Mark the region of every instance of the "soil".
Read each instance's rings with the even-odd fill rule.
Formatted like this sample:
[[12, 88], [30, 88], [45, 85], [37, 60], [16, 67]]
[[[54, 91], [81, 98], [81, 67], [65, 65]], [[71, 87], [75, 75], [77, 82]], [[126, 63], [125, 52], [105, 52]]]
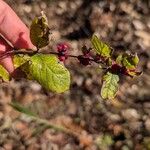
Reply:
[[[128, 51], [133, 53], [137, 53], [140, 58], [140, 63], [138, 67], [144, 73], [139, 77], [132, 79], [128, 77], [122, 77], [120, 81], [120, 87], [115, 100], [103, 100], [100, 96], [100, 92], [102, 72], [94, 66], [83, 66], [73, 59], [69, 59], [66, 63], [66, 67], [71, 71], [71, 85], [70, 90], [62, 94], [57, 94], [50, 92], [44, 90], [38, 83], [23, 79], [13, 80], [9, 83], [2, 83], [0, 87], [0, 150], [150, 150], [150, 58], [150, 0], [121, 0], [54, 0], [5, 0], [14, 10], [27, 26], [29, 26], [34, 17], [39, 15], [42, 10], [46, 13], [51, 31], [50, 40], [50, 45], [45, 50], [54, 49], [56, 44], [62, 41], [68, 42], [71, 48], [69, 53], [76, 55], [81, 54], [81, 47], [85, 44], [90, 47], [90, 39], [93, 34], [98, 35], [104, 41], [113, 47], [116, 54], [122, 52]], [[29, 117], [14, 110], [8, 103], [15, 100], [22, 105], [28, 107], [39, 116], [52, 124], [62, 126], [68, 129], [70, 132], [62, 132], [53, 128], [48, 128]]]

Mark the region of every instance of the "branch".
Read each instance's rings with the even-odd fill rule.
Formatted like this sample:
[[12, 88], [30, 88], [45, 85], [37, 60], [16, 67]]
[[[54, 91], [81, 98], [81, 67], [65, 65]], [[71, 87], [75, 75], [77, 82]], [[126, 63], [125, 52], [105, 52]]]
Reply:
[[[34, 51], [31, 49], [13, 49], [13, 50], [2, 53], [1, 52], [0, 59], [1, 60], [6, 58], [6, 57], [20, 54], [32, 56], [36, 54], [51, 54], [59, 56], [60, 54], [57, 52], [44, 52]], [[98, 62], [93, 59], [94, 58], [89, 58], [89, 61], [94, 62], [100, 64], [102, 63], [102, 61], [98, 61]], [[78, 59], [78, 56], [69, 54], [67, 56], [71, 58], [75, 58]]]

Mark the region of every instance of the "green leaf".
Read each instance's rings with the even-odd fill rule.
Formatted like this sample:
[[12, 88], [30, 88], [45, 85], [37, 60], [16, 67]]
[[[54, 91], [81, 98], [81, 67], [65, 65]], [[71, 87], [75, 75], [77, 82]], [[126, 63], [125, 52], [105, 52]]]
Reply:
[[42, 13], [42, 16], [38, 17], [35, 18], [32, 23], [30, 29], [30, 37], [33, 44], [34, 45], [38, 48], [41, 48], [47, 46], [49, 43], [49, 28], [47, 19], [44, 13]]
[[110, 99], [114, 98], [118, 89], [119, 76], [110, 72], [107, 72], [103, 77], [103, 83], [101, 91], [101, 95], [103, 99]]
[[139, 64], [139, 59], [137, 54], [136, 54], [134, 55], [133, 55], [131, 59], [134, 65], [137, 66], [138, 62]]
[[[25, 55], [20, 55], [22, 54], [18, 55], [15, 55], [13, 58], [13, 63], [15, 67], [16, 68], [17, 68], [26, 62], [29, 61], [30, 57], [31, 56]], [[0, 64], [0, 77], [2, 80], [6, 82], [10, 80], [10, 76], [6, 69], [2, 66]]]
[[93, 46], [97, 53], [98, 54], [103, 57], [108, 58], [111, 56], [112, 51], [108, 45], [104, 43], [95, 35], [94, 34], [91, 41]]
[[21, 66], [22, 71], [24, 71], [29, 79], [35, 80], [42, 85], [45, 89], [50, 90], [54, 92], [61, 93], [69, 89], [70, 83], [70, 74], [68, 70], [62, 65], [59, 62], [57, 57], [53, 55], [43, 54], [37, 54], [33, 56], [32, 56], [30, 61], [27, 62]]
[[106, 62], [107, 65], [110, 66], [111, 66], [113, 61], [112, 60], [111, 58], [108, 58]]
[[139, 59], [136, 53], [135, 55], [128, 54], [127, 53], [123, 55], [121, 54], [120, 53], [116, 59], [116, 63], [123, 67], [125, 67], [126, 71], [125, 74], [130, 76], [131, 77], [138, 76], [142, 74], [142, 72], [140, 72], [136, 71], [137, 64], [139, 63]]
[[32, 112], [27, 108], [16, 102], [11, 102], [13, 103], [10, 103], [11, 108], [12, 107], [19, 112], [23, 113], [30, 116], [38, 116], [36, 114]]
[[133, 55], [125, 54], [122, 59], [122, 63], [125, 68], [126, 66], [126, 69], [135, 69], [139, 61], [139, 59], [137, 55], [138, 54]]
[[26, 62], [30, 60], [30, 56], [26, 55], [18, 54], [19, 55], [14, 55], [13, 60], [14, 67], [17, 68], [24, 64]]
[[122, 63], [123, 55], [121, 54], [119, 54], [116, 59], [116, 63], [120, 65], [122, 65]]
[[136, 68], [138, 63], [139, 63], [139, 59], [136, 53], [135, 55], [128, 54], [127, 53], [123, 55], [121, 54], [119, 54], [116, 59], [116, 63], [123, 66], [127, 69], [132, 69], [132, 70]]
[[139, 76], [143, 73], [141, 72], [139, 72], [135, 70], [127, 70], [127, 74], [131, 77]]
[[6, 82], [10, 80], [10, 76], [6, 69], [0, 65], [0, 78], [4, 81]]

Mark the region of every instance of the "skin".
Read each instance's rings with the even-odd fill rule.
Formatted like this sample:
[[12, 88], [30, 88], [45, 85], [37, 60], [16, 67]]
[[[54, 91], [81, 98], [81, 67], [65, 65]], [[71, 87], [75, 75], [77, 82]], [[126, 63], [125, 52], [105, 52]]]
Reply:
[[[29, 30], [26, 26], [19, 18], [16, 14], [10, 7], [8, 4], [7, 4], [2, 0], [0, 0], [0, 35], [1, 33], [2, 37], [0, 37], [0, 55], [5, 52], [13, 49], [13, 47], [18, 48], [20, 48], [33, 49], [34, 47], [30, 41]], [[5, 58], [1, 60], [0, 59], [0, 64], [4, 67], [5, 67], [7, 71], [11, 74], [14, 72], [14, 67], [11, 56], [9, 56]], [[11, 47], [10, 44], [9, 45], [7, 41], [8, 41], [11, 43]]]

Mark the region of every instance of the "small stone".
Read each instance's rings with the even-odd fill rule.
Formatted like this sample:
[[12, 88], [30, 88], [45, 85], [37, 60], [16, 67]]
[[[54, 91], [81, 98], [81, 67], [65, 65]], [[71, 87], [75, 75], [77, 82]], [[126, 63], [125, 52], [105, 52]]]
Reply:
[[83, 76], [77, 76], [76, 79], [76, 83], [78, 86], [82, 86], [84, 80]]
[[122, 115], [124, 119], [132, 121], [132, 120], [136, 120], [140, 119], [140, 115], [135, 109], [131, 108], [129, 109], [127, 109], [122, 111]]
[[144, 25], [141, 21], [137, 20], [134, 20], [133, 23], [134, 27], [138, 30], [143, 30], [144, 29]]
[[67, 10], [67, 6], [65, 2], [61, 1], [58, 3], [58, 8], [56, 13], [58, 14], [56, 15], [61, 15]]
[[45, 2], [42, 2], [40, 5], [42, 10], [45, 10], [47, 6]]
[[149, 102], [145, 102], [143, 105], [144, 107], [150, 109], [150, 103]]
[[9, 141], [2, 146], [7, 150], [12, 150], [13, 149], [13, 145], [12, 141]]
[[70, 102], [68, 109], [68, 113], [71, 115], [75, 115], [77, 112], [77, 108], [76, 104], [72, 102], [71, 104]]
[[66, 144], [63, 148], [63, 150], [71, 150], [72, 148], [72, 146], [70, 144]]
[[130, 122], [129, 123], [129, 127], [131, 131], [135, 131], [140, 132], [142, 128], [142, 122], [138, 121], [132, 121]]
[[130, 150], [128, 146], [126, 145], [125, 144], [122, 148], [122, 150]]
[[53, 30], [52, 33], [51, 39], [54, 41], [56, 41], [60, 40], [61, 36], [59, 31]]
[[29, 5], [25, 5], [22, 7], [23, 9], [26, 13], [30, 13], [32, 9], [33, 8]]
[[147, 64], [147, 68], [150, 69], [150, 61], [148, 61]]
[[109, 120], [110, 118], [113, 122], [117, 122], [121, 120], [121, 117], [117, 114], [109, 114]]
[[4, 116], [4, 115], [1, 111], [0, 113], [0, 120], [2, 120]]
[[146, 130], [150, 132], [150, 119], [147, 119], [145, 122], [145, 126]]
[[33, 82], [30, 86], [30, 87], [33, 91], [37, 92], [41, 90], [41, 85], [35, 82]]
[[87, 134], [86, 130], [85, 132], [84, 130], [79, 137], [80, 146], [82, 147], [87, 146], [87, 147], [91, 146], [93, 142], [93, 138], [92, 135]]
[[144, 48], [145, 47], [149, 47], [150, 40], [150, 36], [148, 32], [140, 30], [138, 30], [134, 32], [136, 36], [140, 38], [141, 44], [140, 42], [140, 46]]
[[22, 131], [26, 129], [27, 127], [28, 126], [24, 123], [20, 122], [16, 122], [14, 126], [15, 130], [18, 131]]

